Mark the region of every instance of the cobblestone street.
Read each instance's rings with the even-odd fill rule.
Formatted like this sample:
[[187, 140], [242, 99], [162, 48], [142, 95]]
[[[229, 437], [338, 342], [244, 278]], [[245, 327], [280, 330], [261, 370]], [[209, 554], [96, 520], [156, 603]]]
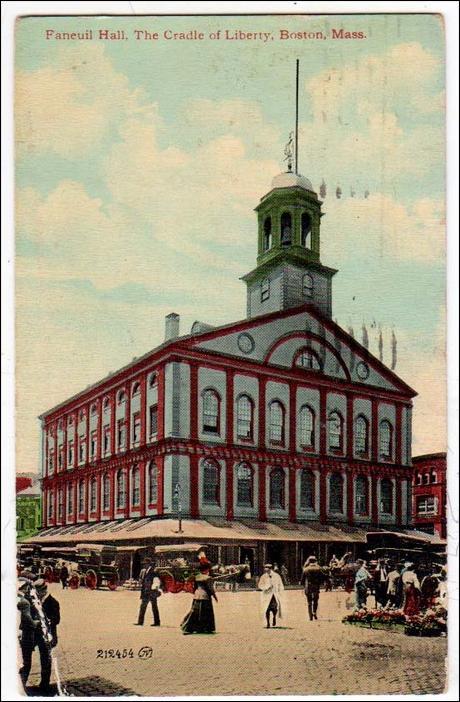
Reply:
[[[219, 603], [215, 605], [217, 634], [208, 636], [184, 636], [179, 628], [180, 621], [189, 608], [191, 597], [185, 594], [163, 595], [160, 600], [161, 628], [151, 628], [149, 611], [145, 627], [135, 627], [140, 593], [125, 591], [62, 591], [58, 585], [52, 585], [49, 590], [60, 600], [62, 621], [59, 630], [59, 644], [56, 651], [63, 682], [71, 695], [103, 695], [130, 694], [161, 696], [191, 694], [195, 695], [342, 694], [370, 693], [374, 694], [441, 693], [445, 685], [445, 660], [447, 645], [446, 638], [413, 638], [400, 633], [366, 629], [342, 624], [341, 619], [351, 605], [350, 596], [343, 592], [321, 593], [318, 622], [308, 622], [303, 591], [293, 590], [286, 593], [287, 615], [276, 629], [264, 629], [259, 608], [259, 592], [218, 593]], [[29, 685], [37, 685], [39, 681], [38, 655], [36, 651]], [[121, 658], [98, 657], [98, 649], [119, 651]], [[154, 651], [149, 659], [148, 646]]]

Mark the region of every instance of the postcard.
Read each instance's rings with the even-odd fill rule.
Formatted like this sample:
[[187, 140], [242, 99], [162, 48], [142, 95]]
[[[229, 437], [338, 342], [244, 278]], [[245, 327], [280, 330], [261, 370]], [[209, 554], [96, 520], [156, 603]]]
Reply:
[[17, 19], [15, 37], [15, 233], [17, 628], [17, 690], [24, 696], [140, 697], [335, 695], [439, 695], [446, 689], [448, 508], [446, 454], [445, 40], [441, 14], [345, 14], [26, 16]]

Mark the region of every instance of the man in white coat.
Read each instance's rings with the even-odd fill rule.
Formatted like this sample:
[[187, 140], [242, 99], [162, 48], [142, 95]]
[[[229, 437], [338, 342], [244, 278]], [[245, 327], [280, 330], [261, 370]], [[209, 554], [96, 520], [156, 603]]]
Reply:
[[283, 616], [285, 608], [284, 603], [284, 586], [280, 575], [274, 571], [272, 564], [265, 564], [263, 574], [259, 580], [258, 587], [261, 592], [261, 606], [262, 612], [266, 620], [266, 626], [270, 629], [270, 613], [272, 613], [272, 626], [276, 626], [277, 615], [281, 619]]

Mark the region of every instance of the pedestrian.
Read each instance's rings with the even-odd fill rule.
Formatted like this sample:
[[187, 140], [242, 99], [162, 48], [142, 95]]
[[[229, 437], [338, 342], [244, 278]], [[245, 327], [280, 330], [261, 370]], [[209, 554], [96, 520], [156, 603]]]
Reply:
[[59, 604], [55, 598], [48, 594], [46, 582], [42, 578], [33, 582], [21, 579], [17, 606], [21, 615], [20, 624], [21, 636], [20, 642], [22, 654], [23, 664], [19, 672], [24, 688], [25, 688], [31, 669], [33, 651], [37, 647], [40, 655], [41, 675], [39, 691], [46, 694], [50, 692], [50, 682], [52, 665], [51, 650], [57, 643], [57, 626], [60, 621], [60, 611]]
[[355, 575], [355, 584], [356, 606], [356, 610], [366, 609], [368, 584], [370, 580], [370, 575], [363, 559], [357, 559], [358, 569]]
[[386, 606], [388, 595], [388, 569], [384, 559], [380, 558], [374, 571], [373, 576], [374, 590], [376, 606], [383, 608]]
[[272, 613], [272, 626], [276, 626], [277, 615], [281, 620], [284, 615], [284, 586], [280, 575], [274, 571], [272, 564], [264, 564], [264, 574], [259, 578], [258, 587], [261, 592], [261, 606], [263, 615], [266, 621], [266, 627], [270, 629], [270, 613]]
[[412, 563], [405, 564], [405, 570], [401, 577], [403, 586], [404, 600], [403, 611], [406, 616], [414, 616], [420, 614], [420, 605], [421, 599], [420, 584]]
[[280, 574], [284, 585], [289, 585], [290, 583], [289, 572], [285, 564], [282, 564], [281, 567]]
[[69, 571], [67, 564], [63, 562], [60, 570], [59, 577], [60, 580], [62, 585], [62, 588], [65, 589], [68, 587]]
[[310, 622], [314, 619], [317, 620], [317, 614], [320, 591], [320, 587], [324, 578], [324, 573], [322, 569], [319, 565], [315, 556], [310, 556], [306, 562], [303, 571], [302, 579], [304, 583], [304, 588], [308, 606], [308, 611]]
[[401, 567], [397, 565], [393, 565], [390, 569], [388, 574], [387, 583], [387, 607], [399, 609], [401, 605], [400, 589], [401, 573]]
[[141, 602], [138, 616], [138, 620], [135, 624], [141, 627], [144, 623], [145, 613], [149, 603], [151, 604], [153, 618], [153, 622], [152, 626], [160, 626], [160, 618], [158, 606], [158, 599], [161, 595], [161, 582], [152, 563], [151, 558], [144, 558], [144, 567], [141, 571], [139, 577], [141, 585], [141, 589], [140, 596]]
[[195, 575], [194, 582], [192, 606], [190, 610], [183, 620], [180, 626], [184, 635], [197, 633], [204, 634], [210, 634], [215, 633], [215, 620], [212, 599], [218, 602], [212, 578], [209, 574], [209, 567], [205, 562], [199, 564], [199, 573]]

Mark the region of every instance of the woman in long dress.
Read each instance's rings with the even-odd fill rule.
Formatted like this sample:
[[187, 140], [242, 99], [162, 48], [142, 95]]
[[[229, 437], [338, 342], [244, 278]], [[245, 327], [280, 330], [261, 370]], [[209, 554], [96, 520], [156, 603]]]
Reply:
[[181, 626], [183, 634], [205, 633], [208, 634], [215, 632], [215, 622], [212, 599], [218, 602], [212, 578], [208, 573], [209, 567], [204, 564], [200, 565], [200, 572], [195, 576], [192, 606], [189, 612], [182, 621]]

